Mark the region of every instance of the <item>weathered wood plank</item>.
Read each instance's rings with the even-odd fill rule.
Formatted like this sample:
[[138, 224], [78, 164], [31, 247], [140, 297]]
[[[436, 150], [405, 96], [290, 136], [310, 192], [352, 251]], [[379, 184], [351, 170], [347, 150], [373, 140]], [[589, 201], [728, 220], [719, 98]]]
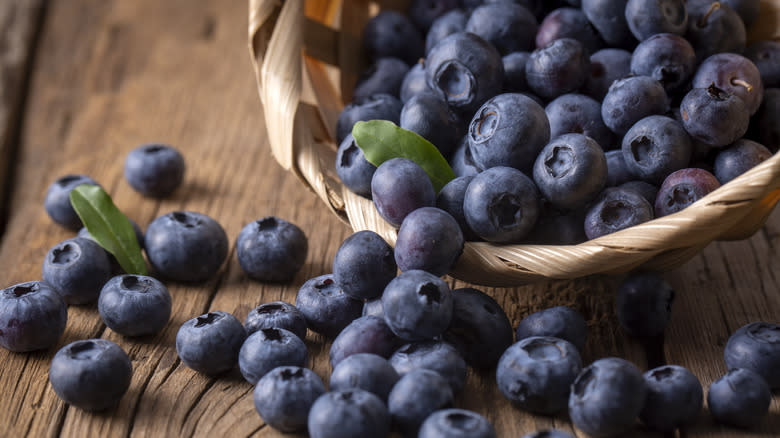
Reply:
[[[180, 323], [209, 309], [229, 311], [241, 319], [258, 303], [281, 299], [293, 302], [298, 287], [309, 277], [329, 272], [332, 258], [348, 231], [295, 177], [282, 171], [269, 154], [245, 43], [246, 1], [187, 0], [155, 1], [52, 0], [31, 85], [12, 196], [8, 233], [0, 245], [3, 286], [40, 277], [40, 264], [48, 248], [72, 234], [52, 224], [41, 207], [46, 186], [57, 176], [71, 172], [87, 173], [100, 181], [127, 214], [144, 227], [157, 215], [176, 209], [198, 210], [219, 220], [233, 243], [242, 226], [265, 215], [276, 215], [297, 223], [309, 237], [309, 254], [304, 268], [290, 284], [263, 284], [249, 280], [239, 269], [234, 252], [216, 278], [202, 285], [169, 284], [174, 308], [171, 322], [157, 337], [126, 339], [104, 328], [94, 306], [71, 306], [66, 333], [59, 345], [83, 338], [99, 336], [114, 340], [130, 354], [135, 369], [130, 389], [117, 407], [103, 413], [89, 413], [65, 406], [52, 391], [47, 380], [48, 365], [56, 349], [24, 356], [1, 351], [0, 392], [0, 436], [285, 436], [265, 425], [253, 409], [252, 388], [236, 371], [215, 379], [199, 375], [180, 363], [173, 343]], [[674, 316], [663, 345], [668, 362], [688, 366], [706, 386], [725, 371], [721, 351], [730, 332], [754, 319], [780, 320], [779, 279], [772, 267], [780, 247], [780, 215], [776, 211], [763, 231], [747, 241], [716, 244], [667, 277], [679, 293]], [[643, 345], [623, 335], [613, 312], [616, 278], [594, 277], [570, 282], [552, 282], [509, 289], [486, 289], [506, 310], [514, 326], [527, 314], [553, 305], [568, 304], [585, 314], [591, 334], [583, 356], [586, 363], [611, 354], [625, 357], [644, 369], [648, 366]], [[159, 202], [138, 196], [122, 179], [122, 160], [131, 147], [146, 141], [168, 141], [181, 149], [189, 166], [183, 187], [170, 198]], [[566, 417], [532, 416], [513, 408], [500, 394], [490, 373], [470, 373], [466, 389], [458, 398], [456, 405], [480, 412], [492, 421], [501, 436], [521, 436], [537, 428], [555, 427], [574, 432]], [[311, 333], [307, 340], [313, 370], [327, 382], [329, 342]], [[697, 437], [747, 436], [715, 425], [704, 411], [699, 421], [686, 435]], [[766, 436], [780, 431], [780, 407], [775, 396], [771, 417], [754, 432]], [[636, 436], [654, 436], [637, 427]]]
[[27, 84], [27, 73], [32, 63], [36, 38], [41, 22], [44, 0], [8, 0], [0, 3], [0, 238], [2, 237], [7, 210], [5, 200], [8, 189], [7, 185], [10, 181], [13, 154], [16, 149], [23, 101]]

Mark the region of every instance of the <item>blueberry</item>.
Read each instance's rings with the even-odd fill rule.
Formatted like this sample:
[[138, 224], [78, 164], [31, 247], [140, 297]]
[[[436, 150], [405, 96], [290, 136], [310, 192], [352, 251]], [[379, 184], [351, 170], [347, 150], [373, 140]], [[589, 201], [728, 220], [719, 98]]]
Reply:
[[14, 352], [24, 352], [45, 349], [55, 345], [65, 329], [67, 318], [67, 306], [63, 298], [52, 288], [48, 284], [38, 281], [17, 284], [0, 290], [0, 346]]
[[542, 206], [536, 225], [528, 235], [524, 243], [545, 245], [575, 245], [587, 241], [583, 226], [585, 211], [582, 209], [571, 211], [563, 211], [556, 209], [543, 199]]
[[359, 389], [344, 390], [325, 393], [316, 400], [309, 411], [308, 422], [308, 431], [311, 438], [343, 438], [384, 437], [389, 434], [391, 421], [388, 410], [383, 402], [375, 394]]
[[336, 171], [343, 184], [350, 190], [359, 195], [368, 198], [371, 196], [371, 180], [377, 167], [367, 161], [361, 148], [358, 147], [351, 133], [344, 138], [339, 146], [336, 157]]
[[613, 187], [605, 189], [594, 204], [588, 208], [585, 218], [585, 232], [589, 240], [593, 239], [643, 223], [653, 219], [653, 206], [641, 195], [635, 191], [622, 188]]
[[399, 338], [409, 341], [417, 341], [431, 339], [442, 334], [446, 329], [451, 321], [453, 305], [452, 294], [448, 286], [444, 281], [432, 274], [418, 270], [411, 270], [402, 273], [388, 284], [382, 296], [382, 303], [385, 321], [390, 328]]
[[453, 393], [445, 378], [438, 373], [427, 369], [416, 369], [409, 372], [400, 379], [393, 388], [388, 398], [388, 409], [395, 424], [408, 435], [414, 436], [423, 422], [429, 415], [438, 410], [451, 407], [454, 401]]
[[763, 41], [757, 41], [748, 46], [743, 55], [755, 64], [759, 71], [763, 86], [767, 88], [776, 87], [780, 87], [780, 41], [765, 40]]
[[687, 6], [689, 15], [688, 28], [686, 38], [694, 48], [698, 60], [701, 61], [714, 54], [723, 52], [742, 53], [746, 45], [746, 31], [745, 26], [739, 15], [724, 2], [717, 2], [709, 0], [701, 0], [699, 1], [688, 1]]
[[393, 353], [389, 359], [390, 363], [401, 377], [416, 369], [427, 369], [438, 373], [447, 380], [454, 394], [460, 393], [466, 382], [467, 364], [456, 348], [448, 343], [439, 341], [424, 341], [404, 345]]
[[605, 154], [605, 158], [607, 163], [607, 171], [606, 186], [609, 187], [619, 186], [636, 178], [631, 171], [627, 164], [621, 149], [607, 151]]
[[330, 348], [329, 357], [331, 365], [335, 367], [346, 358], [352, 355], [362, 353], [373, 353], [387, 359], [401, 343], [382, 317], [374, 316], [363, 316], [357, 318], [344, 328], [334, 340]]
[[465, 130], [459, 116], [452, 111], [444, 100], [432, 92], [425, 92], [417, 95], [405, 102], [400, 117], [400, 127], [415, 132], [433, 144], [441, 153], [445, 157], [449, 157], [455, 149]]
[[527, 8], [512, 2], [501, 2], [499, 3], [490, 3], [480, 6], [473, 10], [467, 22], [465, 30], [482, 38], [493, 45], [502, 55], [518, 51], [526, 51], [532, 49], [534, 45], [534, 40], [537, 30], [537, 22], [535, 17]]
[[82, 222], [70, 203], [70, 192], [76, 187], [83, 184], [98, 185], [94, 180], [84, 175], [67, 175], [59, 178], [48, 187], [44, 202], [44, 208], [53, 221], [65, 227], [75, 231], [82, 227]]
[[258, 381], [253, 393], [254, 405], [256, 410], [266, 424], [284, 433], [301, 432], [306, 431], [309, 412], [316, 399], [325, 393], [324, 384], [317, 374], [307, 368], [291, 366], [283, 366], [275, 368], [266, 374]]
[[706, 88], [712, 85], [730, 94], [735, 95], [743, 100], [751, 116], [757, 111], [761, 103], [764, 91], [760, 73], [755, 64], [748, 59], [740, 55], [732, 53], [719, 53], [709, 57], [700, 64], [692, 81], [692, 87], [697, 88]]
[[127, 354], [116, 343], [103, 339], [90, 339], [76, 341], [63, 347], [57, 352], [52, 360], [49, 371], [49, 380], [56, 394], [65, 402], [81, 409], [92, 411], [104, 410], [117, 404], [129, 387], [132, 373], [132, 364]]
[[446, 100], [451, 107], [460, 114], [470, 115], [486, 101], [501, 91], [504, 75], [502, 58], [494, 46], [473, 33], [460, 32], [449, 35], [432, 47], [426, 59], [426, 79], [430, 88]]
[[496, 433], [494, 428], [487, 419], [477, 413], [461, 409], [456, 409], [445, 409], [437, 411], [427, 417], [420, 427], [418, 438], [496, 438]]
[[344, 358], [332, 371], [329, 386], [332, 391], [343, 391], [356, 388], [371, 392], [384, 401], [388, 398], [391, 390], [400, 377], [388, 360], [375, 354], [367, 353], [357, 353]]
[[497, 362], [504, 350], [512, 344], [513, 338], [512, 328], [509, 319], [499, 304], [491, 297], [473, 288], [461, 288], [453, 291], [453, 315], [449, 326], [442, 336], [444, 340], [455, 347], [468, 364], [476, 368], [485, 369], [492, 368]]
[[530, 56], [530, 52], [523, 52], [513, 52], [503, 56], [502, 61], [505, 73], [503, 85], [503, 91], [508, 93], [529, 91], [529, 89], [525, 74], [526, 64]]
[[408, 13], [409, 17], [412, 21], [421, 31], [426, 32], [435, 20], [446, 13], [458, 7], [460, 2], [459, 0], [413, 0], [409, 6]]
[[377, 169], [372, 179], [371, 185], [373, 202], [379, 214], [389, 223], [394, 226], [400, 226], [406, 216], [417, 208], [435, 205], [436, 192], [426, 172], [414, 161], [404, 158], [393, 158], [382, 163]]
[[455, 263], [463, 251], [464, 239], [460, 227], [454, 218], [443, 210], [433, 207], [422, 207], [411, 212], [404, 219], [398, 232], [394, 254], [395, 260], [401, 271], [418, 270], [426, 271], [438, 276], [445, 275]]
[[647, 397], [640, 415], [642, 422], [654, 430], [665, 432], [672, 432], [676, 429], [690, 424], [694, 422], [702, 408], [703, 396], [702, 386], [696, 376], [683, 367], [675, 365], [666, 365], [647, 371], [644, 375], [644, 379], [647, 390]]
[[306, 320], [302, 312], [295, 306], [281, 300], [262, 304], [256, 307], [248, 313], [244, 325], [248, 336], [259, 330], [269, 328], [280, 328], [288, 330], [303, 340], [307, 332], [307, 325]]
[[772, 152], [762, 145], [753, 141], [744, 139], [741, 139], [728, 147], [723, 149], [717, 154], [714, 164], [714, 175], [721, 184], [725, 184], [764, 161], [768, 159], [772, 156]]
[[668, 99], [662, 84], [653, 78], [646, 76], [633, 76], [613, 82], [602, 103], [602, 117], [605, 124], [614, 132], [619, 135], [623, 135], [638, 121], [647, 116], [666, 113], [668, 106]]
[[155, 334], [162, 330], [168, 322], [171, 314], [172, 304], [170, 293], [163, 283], [152, 277], [140, 275], [120, 275], [112, 278], [104, 285], [99, 295], [98, 308], [102, 320], [110, 329], [125, 336], [139, 336]]
[[386, 94], [399, 97], [401, 85], [405, 76], [408, 72], [410, 68], [403, 60], [393, 57], [384, 57], [378, 59], [365, 70], [361, 74], [353, 90], [352, 96], [353, 100], [361, 100], [377, 94]]
[[741, 327], [731, 335], [724, 350], [724, 359], [728, 369], [741, 368], [750, 370], [762, 376], [766, 381], [770, 388], [775, 389], [780, 388], [780, 325], [766, 322], [753, 322]]
[[158, 217], [150, 223], [145, 234], [145, 248], [150, 264], [163, 276], [177, 281], [192, 282], [203, 282], [214, 276], [219, 268], [227, 257], [229, 244], [224, 229], [213, 219], [201, 213], [186, 211], [177, 211]]
[[605, 97], [612, 83], [629, 75], [631, 68], [632, 53], [625, 50], [612, 48], [606, 48], [593, 53], [590, 57], [590, 71], [583, 89], [584, 93], [600, 102]]
[[687, 40], [678, 35], [667, 33], [659, 33], [651, 36], [640, 43], [635, 49], [631, 58], [631, 73], [635, 75], [648, 76], [660, 82], [668, 94], [680, 92], [687, 86], [696, 69], [696, 55], [693, 48]]
[[426, 56], [436, 44], [443, 39], [452, 34], [465, 31], [466, 24], [470, 15], [465, 11], [461, 9], [455, 9], [447, 12], [436, 19], [431, 25], [426, 35], [425, 46]]
[[610, 436], [627, 432], [634, 424], [644, 404], [647, 390], [642, 373], [635, 365], [623, 359], [611, 357], [598, 360], [583, 369], [572, 384], [569, 402], [569, 414], [575, 426], [589, 435], [598, 436]]
[[[706, 88], [696, 88], [687, 93], [681, 102], [680, 109], [683, 125], [690, 136], [714, 147], [721, 147], [733, 143], [746, 133], [749, 122], [749, 111], [742, 99], [712, 84]], [[727, 119], [730, 123], [721, 123]]]
[[601, 104], [593, 98], [580, 94], [563, 94], [552, 101], [546, 106], [545, 111], [550, 123], [550, 138], [555, 138], [567, 133], [580, 133], [592, 138], [603, 149], [609, 149], [616, 141], [614, 135], [604, 123], [601, 114]]
[[366, 300], [363, 306], [362, 316], [368, 316], [370, 315], [379, 317], [384, 319], [384, 313], [381, 300], [381, 297], [376, 299], [370, 300]]
[[411, 65], [423, 56], [423, 38], [419, 31], [407, 17], [396, 11], [384, 10], [368, 21], [363, 30], [363, 45], [370, 59], [377, 59], [385, 57], [394, 57], [399, 58]]
[[245, 379], [254, 386], [266, 374], [277, 367], [288, 366], [305, 367], [308, 361], [308, 351], [303, 341], [293, 333], [281, 328], [265, 328], [257, 331], [247, 337], [240, 348], [238, 358], [239, 369]]
[[574, 438], [573, 436], [565, 432], [559, 430], [553, 429], [546, 429], [544, 430], [540, 430], [523, 436], [522, 438]]
[[534, 181], [542, 194], [554, 207], [567, 210], [572, 210], [580, 208], [597, 196], [606, 184], [607, 172], [607, 164], [603, 149], [591, 138], [582, 134], [564, 134], [554, 139], [541, 151], [536, 160], [533, 171]]
[[364, 230], [353, 234], [344, 241], [337, 252], [333, 264], [333, 274], [335, 280], [346, 294], [357, 299], [371, 299], [379, 297], [389, 281], [394, 278], [397, 270], [396, 262], [393, 256], [393, 250], [382, 237], [372, 231]]
[[475, 240], [476, 236], [469, 227], [466, 221], [463, 209], [463, 203], [465, 196], [466, 189], [474, 176], [460, 176], [450, 181], [442, 188], [437, 196], [436, 203], [436, 207], [448, 213], [457, 223], [465, 240]]
[[780, 125], [775, 121], [780, 120], [780, 88], [765, 89], [763, 103], [753, 118], [755, 135], [755, 139], [768, 148], [773, 151], [777, 151], [780, 146]]
[[127, 155], [124, 166], [124, 177], [133, 189], [145, 196], [160, 198], [165, 198], [181, 185], [185, 171], [185, 162], [180, 152], [171, 146], [157, 143], [151, 143], [142, 145], [134, 149]]
[[339, 115], [337, 122], [337, 140], [340, 144], [352, 130], [354, 124], [359, 121], [377, 120], [388, 120], [398, 124], [400, 121], [400, 115], [403, 104], [398, 98], [388, 94], [377, 94], [366, 98], [353, 101], [345, 107]]
[[660, 188], [656, 198], [655, 207], [655, 216], [660, 217], [680, 211], [708, 194], [718, 188], [720, 184], [713, 174], [705, 170], [696, 168], [688, 168], [676, 171], [669, 175], [664, 181]]
[[631, 336], [646, 337], [661, 335], [669, 322], [675, 296], [675, 292], [659, 273], [648, 272], [631, 274], [622, 281], [618, 289], [616, 300], [616, 314], [621, 325]]
[[450, 164], [456, 177], [469, 176], [473, 176], [484, 170], [474, 162], [468, 143], [468, 136], [464, 136], [450, 159]]
[[221, 311], [214, 311], [191, 319], [182, 324], [177, 333], [176, 340], [176, 349], [179, 357], [184, 364], [198, 372], [209, 375], [215, 375], [230, 370], [237, 364], [240, 349], [246, 337], [246, 332], [239, 320], [232, 315]]
[[573, 344], [581, 353], [584, 349], [588, 331], [586, 323], [582, 315], [578, 312], [567, 306], [556, 306], [533, 313], [527, 316], [521, 320], [516, 330], [516, 336], [518, 341], [531, 337], [553, 337], [565, 340]]
[[622, 152], [625, 163], [631, 174], [642, 180], [655, 184], [660, 184], [670, 173], [686, 167], [691, 160], [692, 148], [690, 139], [682, 124], [671, 118], [654, 114], [636, 122], [628, 131], [622, 139]]
[[631, 48], [637, 43], [628, 25], [625, 12], [628, 0], [581, 0], [581, 7], [584, 13], [608, 45], [623, 48]]
[[509, 400], [522, 409], [535, 413], [553, 414], [566, 408], [570, 390], [570, 386], [582, 368], [582, 362], [576, 347], [569, 342], [558, 338], [533, 336], [522, 340], [508, 348], [500, 358], [496, 371], [496, 378], [499, 390]]
[[531, 90], [542, 98], [549, 100], [564, 94], [573, 92], [581, 88], [587, 79], [590, 68], [590, 55], [580, 41], [569, 38], [564, 38], [553, 41], [548, 45], [532, 52], [526, 65], [526, 79]]
[[594, 53], [603, 47], [603, 43], [598, 34], [589, 21], [583, 12], [579, 9], [568, 7], [552, 10], [544, 19], [539, 26], [535, 39], [537, 48], [544, 48], [555, 40], [563, 38], [571, 38], [580, 41], [589, 53]]
[[412, 66], [404, 77], [400, 87], [399, 95], [402, 102], [405, 103], [411, 99], [415, 95], [426, 92], [431, 92], [425, 79], [425, 70], [424, 65], [421, 61]]
[[651, 204], [649, 205], [654, 205], [657, 194], [659, 190], [659, 187], [649, 183], [642, 181], [629, 181], [620, 185], [619, 187], [624, 189], [633, 190], [639, 194], [647, 200]]
[[544, 109], [529, 97], [516, 93], [504, 93], [491, 98], [475, 113], [469, 125], [468, 132], [469, 149], [474, 162], [483, 169], [499, 166], [513, 167], [522, 170], [530, 170], [537, 155], [550, 139], [550, 125]]
[[480, 237], [491, 242], [515, 242], [525, 237], [534, 226], [539, 215], [538, 192], [532, 180], [520, 171], [509, 167], [493, 167], [477, 175], [468, 186], [464, 200], [464, 212], [470, 228]]
[[252, 278], [259, 281], [282, 282], [291, 280], [304, 264], [308, 250], [308, 241], [306, 236], [300, 228], [289, 222], [273, 216], [267, 216], [246, 225], [239, 234], [236, 245], [239, 264], [246, 273]]
[[88, 239], [76, 237], [59, 243], [50, 249], [46, 255], [42, 269], [42, 279], [64, 298], [68, 304], [83, 304], [95, 301], [98, 297], [103, 286], [111, 277], [111, 265], [106, 251], [96, 243]]
[[685, 0], [627, 0], [625, 11], [625, 17], [630, 30], [639, 41], [643, 41], [654, 35], [664, 33], [684, 35], [687, 29], [688, 17]]
[[747, 369], [737, 368], [732, 370], [710, 385], [707, 397], [707, 403], [711, 414], [716, 422], [740, 428], [750, 428], [761, 422], [768, 412], [771, 401], [771, 393], [767, 382], [758, 374]]
[[295, 305], [304, 315], [308, 328], [328, 338], [335, 338], [343, 328], [361, 315], [363, 303], [347, 295], [335, 281], [333, 274], [326, 274], [308, 280], [302, 285], [297, 294]]

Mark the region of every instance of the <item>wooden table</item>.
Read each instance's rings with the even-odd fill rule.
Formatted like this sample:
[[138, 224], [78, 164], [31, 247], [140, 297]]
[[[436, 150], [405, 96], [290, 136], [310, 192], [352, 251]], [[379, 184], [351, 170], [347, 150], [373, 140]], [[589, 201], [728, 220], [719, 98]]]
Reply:
[[[74, 234], [52, 223], [41, 206], [47, 186], [56, 178], [71, 172], [91, 175], [109, 191], [118, 206], [143, 227], [162, 213], [183, 209], [202, 212], [220, 221], [233, 242], [243, 225], [264, 215], [276, 215], [298, 224], [308, 234], [310, 247], [306, 264], [292, 282], [278, 286], [248, 280], [239, 267], [233, 250], [216, 278], [197, 286], [168, 283], [173, 297], [173, 317], [164, 331], [153, 338], [127, 339], [104, 327], [94, 305], [71, 306], [66, 331], [57, 348], [30, 354], [16, 354], [0, 349], [0, 436], [280, 436], [253, 411], [252, 388], [237, 372], [211, 379], [186, 368], [177, 358], [173, 340], [181, 322], [212, 309], [229, 311], [242, 320], [253, 306], [272, 300], [294, 301], [298, 287], [308, 278], [329, 272], [334, 253], [350, 230], [325, 212], [319, 200], [276, 164], [269, 153], [246, 44], [246, 0], [2, 0], [0, 7], [0, 181], [5, 229], [0, 241], [0, 287], [40, 278], [42, 259], [50, 247]], [[774, 266], [780, 254], [780, 215], [776, 212], [761, 231], [746, 241], [712, 244], [699, 256], [666, 276], [679, 295], [663, 346], [647, 349], [621, 332], [612, 309], [616, 279], [601, 277], [568, 282], [551, 282], [509, 289], [484, 289], [504, 306], [514, 326], [527, 313], [558, 304], [569, 304], [583, 313], [590, 324], [590, 336], [583, 356], [586, 363], [610, 354], [625, 357], [644, 369], [661, 360], [689, 367], [706, 387], [726, 371], [721, 352], [730, 333], [749, 321], [780, 321], [780, 279]], [[100, 336], [118, 343], [131, 357], [134, 369], [131, 387], [115, 409], [91, 414], [63, 404], [52, 390], [46, 377], [51, 358], [59, 347], [75, 340]], [[183, 186], [171, 198], [160, 201], [144, 198], [132, 190], [123, 178], [123, 160], [128, 151], [142, 142], [167, 142], [181, 149], [189, 165]], [[486, 414], [502, 437], [516, 437], [539, 428], [556, 427], [573, 432], [567, 418], [533, 416], [512, 408], [496, 389], [493, 374], [472, 374], [456, 405]], [[714, 424], [705, 410], [686, 436], [780, 436], [780, 404], [775, 394], [769, 417], [749, 435]], [[307, 339], [313, 369], [327, 382], [329, 342], [311, 332]]]

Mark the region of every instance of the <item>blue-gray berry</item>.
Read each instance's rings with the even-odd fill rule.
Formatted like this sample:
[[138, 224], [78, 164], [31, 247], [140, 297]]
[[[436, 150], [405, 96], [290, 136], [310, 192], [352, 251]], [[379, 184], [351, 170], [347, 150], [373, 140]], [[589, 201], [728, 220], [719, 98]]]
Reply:
[[111, 330], [126, 336], [138, 336], [155, 334], [164, 328], [170, 317], [172, 309], [172, 303], [170, 293], [163, 283], [153, 277], [138, 275], [120, 275], [113, 278], [107, 282], [101, 290], [98, 302], [98, 309], [103, 321]]
[[24, 352], [48, 348], [56, 343], [64, 331], [67, 319], [67, 306], [63, 298], [52, 288], [48, 284], [38, 281], [17, 284], [6, 288], [0, 291], [0, 340], [0, 346], [14, 352]]
[[67, 403], [85, 410], [96, 411], [106, 409], [117, 404], [129, 387], [132, 373], [132, 365], [128, 356], [116, 343], [103, 339], [89, 339], [76, 341], [61, 348], [53, 357], [49, 371], [49, 380], [56, 394]]

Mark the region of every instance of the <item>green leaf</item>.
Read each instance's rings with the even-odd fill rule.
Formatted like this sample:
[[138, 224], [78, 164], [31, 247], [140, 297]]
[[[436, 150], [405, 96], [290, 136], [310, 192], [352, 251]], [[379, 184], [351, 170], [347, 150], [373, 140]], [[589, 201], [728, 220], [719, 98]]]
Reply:
[[362, 149], [367, 160], [374, 165], [378, 166], [387, 160], [400, 157], [410, 159], [422, 167], [428, 175], [437, 193], [450, 181], [456, 177], [447, 161], [433, 144], [416, 133], [399, 127], [390, 121], [382, 120], [358, 121], [353, 127], [352, 134], [358, 146]]
[[100, 186], [84, 184], [73, 189], [70, 194], [70, 200], [71, 204], [90, 234], [100, 246], [115, 256], [121, 267], [129, 274], [147, 275], [146, 265], [132, 225], [128, 218], [116, 207], [111, 198]]

